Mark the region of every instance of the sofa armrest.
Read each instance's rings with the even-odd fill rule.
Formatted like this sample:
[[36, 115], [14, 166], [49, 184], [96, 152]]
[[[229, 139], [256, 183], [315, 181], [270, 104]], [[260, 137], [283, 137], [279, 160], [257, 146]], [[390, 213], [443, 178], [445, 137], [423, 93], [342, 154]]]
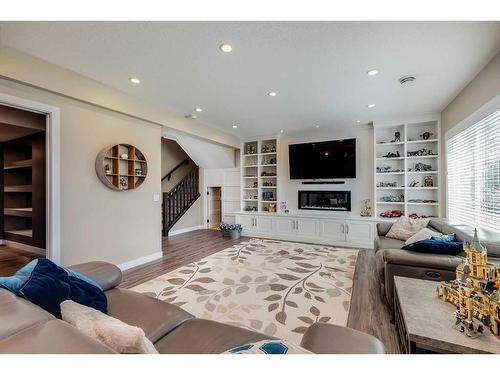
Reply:
[[393, 224], [392, 222], [379, 222], [376, 224], [377, 228], [377, 232], [378, 236], [385, 236], [389, 231]]
[[314, 353], [321, 354], [384, 354], [386, 351], [383, 343], [373, 336], [355, 330], [350, 328], [323, 323], [314, 323], [305, 332], [300, 345], [304, 348]]
[[98, 283], [102, 287], [104, 291], [111, 289], [119, 285], [122, 279], [122, 273], [120, 269], [116, 266], [110, 263], [105, 262], [101, 261], [92, 261], [94, 262], [89, 262], [71, 266], [69, 268], [86, 276]]

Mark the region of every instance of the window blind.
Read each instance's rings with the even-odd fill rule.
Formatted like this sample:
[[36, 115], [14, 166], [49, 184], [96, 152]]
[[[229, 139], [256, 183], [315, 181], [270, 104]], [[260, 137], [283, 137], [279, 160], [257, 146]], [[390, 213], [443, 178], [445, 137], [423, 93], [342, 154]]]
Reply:
[[454, 221], [500, 232], [500, 110], [497, 111], [458, 134], [449, 139], [447, 143], [447, 179], [448, 217]]

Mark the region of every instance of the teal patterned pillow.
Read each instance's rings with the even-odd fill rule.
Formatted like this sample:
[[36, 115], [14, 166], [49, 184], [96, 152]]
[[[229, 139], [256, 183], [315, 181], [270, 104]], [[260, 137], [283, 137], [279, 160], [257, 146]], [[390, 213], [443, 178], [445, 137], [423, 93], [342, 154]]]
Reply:
[[455, 234], [453, 233], [449, 234], [440, 236], [435, 236], [431, 237], [431, 241], [432, 240], [443, 242], [455, 242]]
[[313, 353], [299, 346], [285, 341], [279, 340], [265, 340], [254, 343], [247, 344], [236, 347], [229, 350], [224, 353], [231, 354], [311, 354]]

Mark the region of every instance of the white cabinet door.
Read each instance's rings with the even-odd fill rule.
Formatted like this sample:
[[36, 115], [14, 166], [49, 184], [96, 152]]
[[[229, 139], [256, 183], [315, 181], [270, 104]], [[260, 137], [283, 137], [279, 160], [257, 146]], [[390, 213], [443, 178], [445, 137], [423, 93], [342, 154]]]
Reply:
[[237, 215], [236, 218], [236, 223], [241, 225], [244, 232], [255, 232], [256, 230], [255, 222], [255, 218], [254, 216], [246, 215]]
[[320, 236], [325, 240], [335, 242], [345, 242], [346, 238], [345, 229], [345, 220], [320, 219]]
[[275, 230], [277, 234], [286, 235], [294, 235], [295, 233], [295, 219], [291, 218], [283, 217], [279, 217], [275, 219]]
[[270, 233], [273, 231], [272, 224], [272, 218], [268, 217], [264, 217], [258, 216], [260, 217], [256, 217], [256, 222], [257, 232], [264, 233]]
[[346, 238], [348, 242], [363, 243], [368, 243], [372, 242], [374, 238], [373, 235], [373, 223], [365, 222], [351, 221], [347, 220], [346, 223]]
[[303, 237], [317, 237], [318, 235], [318, 221], [315, 219], [300, 219], [300, 218], [295, 220], [295, 226], [297, 235]]

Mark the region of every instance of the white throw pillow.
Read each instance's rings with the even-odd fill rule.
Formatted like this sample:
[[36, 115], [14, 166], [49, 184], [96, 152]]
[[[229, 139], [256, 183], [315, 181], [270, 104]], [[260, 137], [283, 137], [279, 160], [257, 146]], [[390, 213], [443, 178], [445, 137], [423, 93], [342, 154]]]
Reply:
[[119, 353], [140, 354], [159, 354], [154, 346], [146, 337], [144, 332], [141, 328], [132, 326], [92, 308], [82, 305], [70, 300], [66, 300], [60, 304], [62, 319], [75, 327], [81, 332], [99, 341]]
[[429, 222], [430, 218], [416, 218], [400, 217], [397, 222], [393, 224], [389, 231], [386, 235], [386, 237], [400, 240], [405, 241], [407, 240], [416, 233], [427, 226]]
[[433, 231], [428, 228], [423, 228], [412, 236], [407, 240], [406, 239], [405, 245], [408, 245], [422, 240], [426, 240], [431, 239], [432, 236], [438, 237], [442, 236], [442, 234], [438, 232]]

